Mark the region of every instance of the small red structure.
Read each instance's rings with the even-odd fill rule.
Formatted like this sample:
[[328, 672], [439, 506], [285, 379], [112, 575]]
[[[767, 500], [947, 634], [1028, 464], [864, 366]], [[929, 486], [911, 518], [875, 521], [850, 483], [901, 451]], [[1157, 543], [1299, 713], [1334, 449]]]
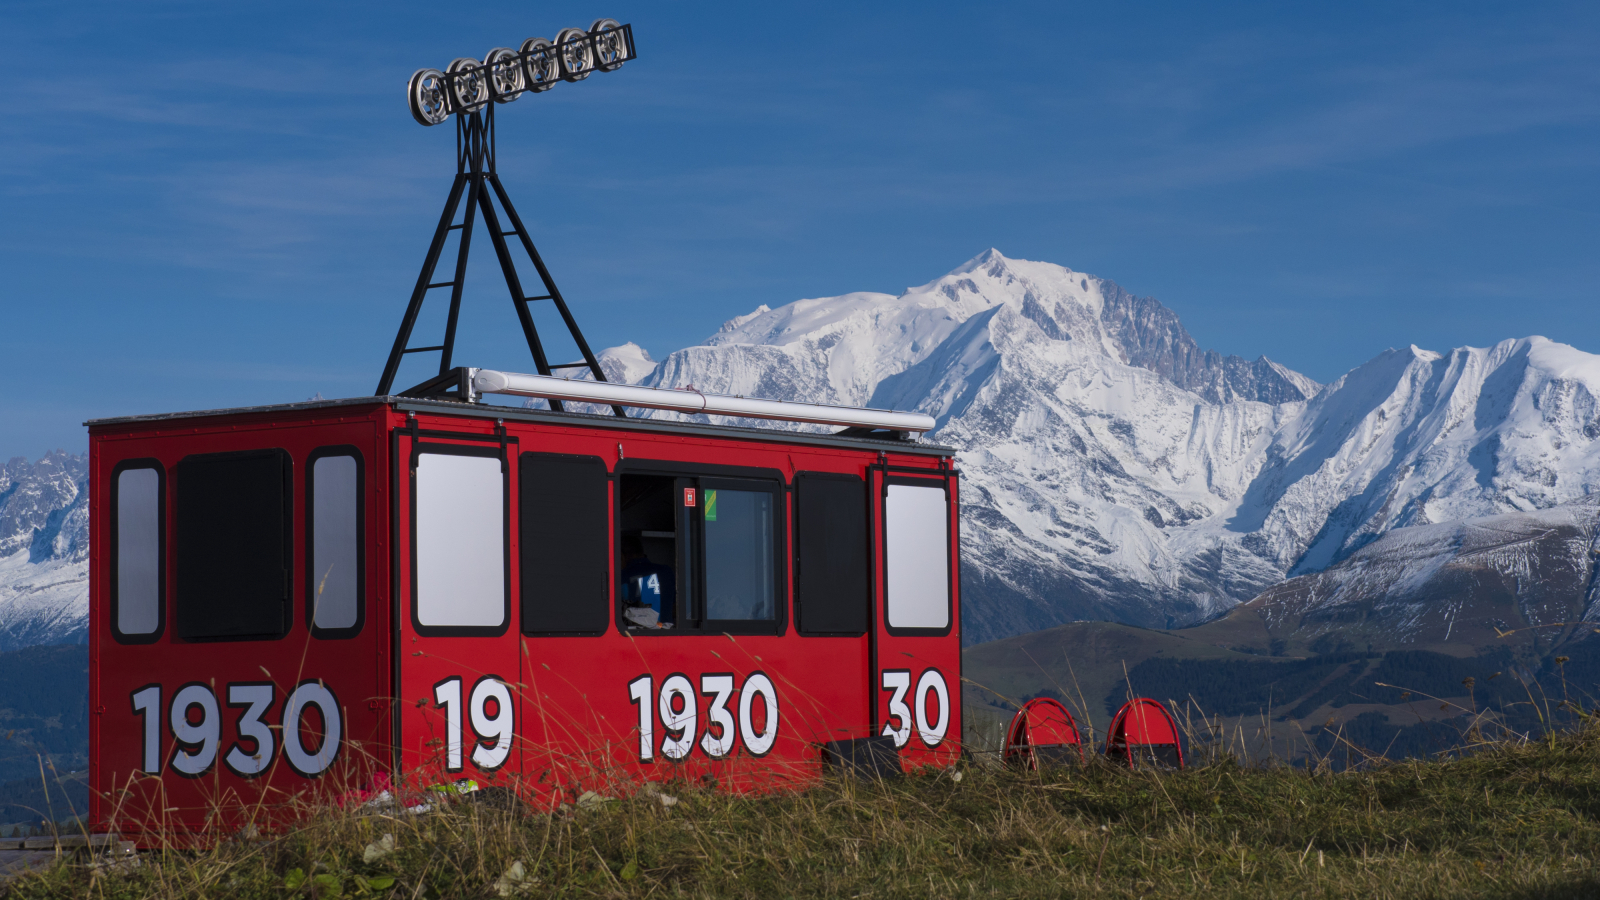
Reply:
[[1162, 704], [1150, 698], [1137, 698], [1127, 702], [1116, 713], [1108, 730], [1105, 753], [1108, 758], [1125, 762], [1132, 767], [1151, 764], [1180, 769], [1184, 767], [1180, 735], [1174, 719]]
[[[886, 432], [813, 434], [496, 406], [480, 402], [383, 396], [202, 413], [137, 417], [91, 422], [91, 814], [98, 827], [144, 842], [238, 827], [241, 819], [308, 789], [333, 797], [379, 784], [504, 786], [535, 802], [569, 801], [581, 790], [620, 791], [643, 780], [709, 779], [736, 791], [815, 783], [829, 743], [890, 739], [902, 766], [947, 766], [958, 759], [961, 730], [957, 476], [949, 449]], [[585, 382], [574, 390], [647, 391]]]
[[1075, 721], [1068, 710], [1059, 702], [1051, 698], [1041, 697], [1028, 701], [1014, 716], [1008, 728], [1004, 756], [1006, 763], [1026, 769], [1035, 770], [1047, 765], [1081, 764], [1083, 760], [1082, 738]]

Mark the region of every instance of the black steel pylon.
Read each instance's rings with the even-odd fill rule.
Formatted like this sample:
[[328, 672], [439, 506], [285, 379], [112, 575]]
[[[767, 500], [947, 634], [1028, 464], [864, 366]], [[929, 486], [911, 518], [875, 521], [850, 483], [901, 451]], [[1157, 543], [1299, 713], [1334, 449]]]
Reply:
[[[380, 396], [390, 394], [403, 357], [412, 353], [439, 352], [438, 382], [450, 373], [467, 263], [476, 216], [481, 211], [538, 374], [551, 375], [560, 370], [587, 368], [596, 381], [607, 381], [604, 374], [496, 173], [494, 105], [455, 115], [457, 131], [457, 173], [376, 392]], [[549, 364], [528, 304], [543, 301], [553, 302], [583, 358], [580, 362]], [[429, 290], [450, 287], [450, 305], [442, 344], [421, 347], [408, 346], [417, 320]], [[546, 292], [540, 296], [526, 296], [512, 256], [509, 236], [516, 236], [539, 276]], [[450, 232], [460, 230], [454, 275], [450, 281], [432, 282]], [[460, 223], [454, 221], [464, 196], [467, 203]], [[511, 228], [502, 231], [497, 204]], [[614, 415], [625, 417], [623, 407], [613, 405]], [[551, 399], [551, 408], [561, 410], [561, 401]]]

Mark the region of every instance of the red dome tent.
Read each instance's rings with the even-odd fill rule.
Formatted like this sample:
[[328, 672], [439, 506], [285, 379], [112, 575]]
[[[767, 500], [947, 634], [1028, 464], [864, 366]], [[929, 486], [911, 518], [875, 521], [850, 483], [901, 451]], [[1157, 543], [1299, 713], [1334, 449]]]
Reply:
[[1082, 740], [1077, 726], [1069, 711], [1060, 703], [1053, 699], [1041, 697], [1029, 701], [1017, 712], [1008, 728], [1004, 756], [1006, 763], [1034, 771], [1045, 765], [1079, 764], [1083, 762]]
[[1136, 698], [1128, 702], [1116, 713], [1108, 730], [1105, 753], [1108, 758], [1136, 766], [1142, 763], [1182, 769], [1184, 763], [1179, 733], [1174, 719], [1162, 704], [1150, 698]]

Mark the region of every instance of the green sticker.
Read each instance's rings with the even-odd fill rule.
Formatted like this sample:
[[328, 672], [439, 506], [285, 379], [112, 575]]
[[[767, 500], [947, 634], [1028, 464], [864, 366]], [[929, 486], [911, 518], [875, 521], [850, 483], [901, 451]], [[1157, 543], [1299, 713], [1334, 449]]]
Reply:
[[717, 491], [708, 489], [705, 493], [705, 520], [709, 522], [713, 522], [717, 520]]

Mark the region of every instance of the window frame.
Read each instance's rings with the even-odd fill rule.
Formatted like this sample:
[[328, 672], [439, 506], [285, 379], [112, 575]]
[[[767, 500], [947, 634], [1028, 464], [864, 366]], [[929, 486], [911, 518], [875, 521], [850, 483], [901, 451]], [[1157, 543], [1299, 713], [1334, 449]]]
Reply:
[[[318, 446], [307, 455], [305, 473], [305, 555], [304, 559], [305, 579], [304, 613], [307, 626], [314, 639], [341, 640], [357, 637], [364, 627], [367, 602], [366, 519], [368, 498], [365, 460], [361, 450], [353, 444]], [[356, 617], [353, 625], [340, 628], [323, 628], [316, 625], [314, 605], [316, 593], [315, 538], [315, 517], [316, 511], [315, 480], [316, 462], [329, 457], [350, 457], [356, 461], [356, 552], [357, 570], [356, 593]]]
[[[183, 634], [181, 596], [177, 589], [183, 569], [175, 564], [173, 599], [174, 637], [184, 643], [200, 644], [281, 641], [294, 632], [296, 624], [296, 604], [292, 595], [295, 587], [294, 568], [299, 563], [293, 538], [295, 519], [294, 458], [286, 448], [269, 446], [219, 452], [188, 454], [180, 459], [174, 469], [180, 470], [186, 462], [217, 461], [231, 459], [245, 459], [270, 456], [279, 460], [283, 478], [282, 511], [284, 532], [281, 546], [287, 558], [284, 609], [285, 624], [282, 633], [190, 637]], [[174, 511], [175, 539], [185, 526], [177, 502], [183, 489], [180, 471], [173, 502]], [[181, 541], [175, 541], [175, 563], [182, 558], [185, 548]]]
[[[871, 488], [869, 480], [853, 473], [808, 470], [795, 472], [791, 489], [793, 529], [792, 602], [796, 633], [804, 637], [838, 637], [857, 638], [865, 636], [872, 631], [873, 585], [873, 524], [871, 512]], [[830, 631], [808, 630], [803, 627], [805, 599], [801, 583], [804, 561], [802, 556], [800, 518], [804, 508], [803, 495], [803, 483], [810, 480], [846, 482], [860, 486], [862, 501], [861, 511], [863, 530], [862, 552], [865, 571], [862, 629], [850, 631]]]
[[[511, 605], [511, 578], [512, 534], [510, 508], [511, 496], [511, 475], [507, 457], [509, 452], [504, 444], [481, 445], [417, 441], [412, 442], [409, 461], [409, 556], [408, 613], [412, 628], [417, 635], [427, 637], [496, 637], [505, 635], [512, 626]], [[424, 454], [453, 455], [497, 459], [501, 468], [502, 597], [502, 622], [497, 626], [469, 625], [424, 625], [418, 615], [417, 475], [419, 458]]]
[[[888, 473], [882, 478], [877, 505], [879, 527], [874, 539], [882, 548], [882, 600], [878, 609], [885, 632], [892, 636], [944, 637], [950, 634], [955, 626], [956, 556], [953, 545], [959, 537], [950, 518], [952, 498], [950, 480], [947, 476], [921, 477]], [[889, 611], [890, 596], [888, 546], [888, 500], [889, 488], [894, 485], [941, 489], [945, 496], [946, 568], [946, 625], [938, 628], [922, 627], [897, 627], [890, 624]]]
[[612, 542], [615, 572], [622, 572], [620, 531], [622, 520], [621, 478], [634, 474], [694, 480], [697, 493], [696, 513], [692, 518], [693, 570], [701, 574], [690, 576], [691, 609], [703, 612], [705, 553], [703, 493], [706, 481], [712, 482], [711, 489], [753, 490], [752, 484], [761, 485], [773, 495], [773, 548], [774, 608], [772, 620], [721, 619], [697, 619], [697, 627], [685, 628], [680, 621], [670, 629], [636, 629], [624, 618], [620, 592], [611, 585], [613, 618], [619, 633], [635, 637], [698, 636], [727, 634], [783, 636], [789, 630], [790, 590], [788, 555], [789, 483], [778, 469], [679, 462], [668, 460], [628, 459], [619, 461], [614, 473]]
[[[134, 645], [156, 643], [164, 635], [167, 622], [168, 580], [167, 490], [168, 486], [165, 468], [158, 459], [146, 457], [122, 460], [113, 467], [110, 478], [109, 517], [109, 621], [112, 637], [117, 643]], [[157, 589], [156, 596], [157, 618], [156, 628], [147, 633], [126, 634], [119, 629], [119, 526], [120, 502], [119, 477], [125, 470], [151, 469], [157, 473]]]

